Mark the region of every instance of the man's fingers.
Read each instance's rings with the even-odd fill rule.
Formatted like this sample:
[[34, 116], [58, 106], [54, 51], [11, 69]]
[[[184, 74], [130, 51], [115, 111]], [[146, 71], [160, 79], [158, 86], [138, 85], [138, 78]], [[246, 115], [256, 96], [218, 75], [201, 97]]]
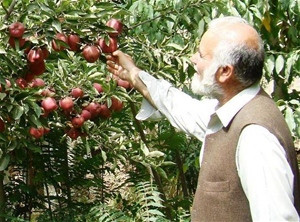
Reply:
[[117, 63], [117, 57], [111, 55], [107, 55], [106, 58], [106, 59], [110, 61], [115, 61], [113, 62]]

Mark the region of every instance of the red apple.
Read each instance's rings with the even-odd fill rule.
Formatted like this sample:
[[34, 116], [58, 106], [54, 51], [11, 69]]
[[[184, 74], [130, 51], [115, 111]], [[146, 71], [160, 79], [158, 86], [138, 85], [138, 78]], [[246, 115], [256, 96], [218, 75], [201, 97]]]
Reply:
[[6, 88], [10, 88], [11, 86], [11, 82], [10, 81], [6, 79]]
[[90, 63], [95, 63], [93, 62], [97, 61], [100, 56], [100, 51], [97, 46], [93, 45], [89, 45], [85, 46], [82, 52], [83, 56], [86, 60], [86, 61]]
[[107, 106], [106, 104], [101, 104], [100, 107], [101, 108], [100, 111], [99, 116], [104, 119], [108, 119], [111, 115], [111, 111], [110, 110]]
[[17, 80], [16, 78], [16, 84], [22, 89], [26, 88], [28, 85], [27, 81], [26, 80], [22, 78], [18, 78]]
[[126, 89], [128, 89], [132, 88], [131, 84], [127, 81], [126, 80], [118, 79], [117, 81], [117, 85]]
[[109, 27], [113, 28], [116, 32], [109, 32], [108, 34], [112, 37], [118, 37], [116, 36], [120, 35], [123, 30], [123, 26], [122, 22], [116, 19], [113, 18], [111, 19], [105, 24]]
[[98, 93], [102, 93], [103, 91], [102, 85], [98, 83], [93, 83], [93, 87], [97, 90]]
[[36, 48], [34, 49], [30, 49], [30, 50], [27, 55], [27, 58], [30, 63], [40, 63], [44, 60], [44, 56], [43, 52], [41, 48]]
[[5, 123], [0, 117], [0, 132], [4, 132], [5, 130]]
[[123, 102], [118, 99], [114, 97], [111, 97], [111, 101], [112, 103], [110, 107], [111, 110], [113, 111], [117, 111], [117, 112], [122, 110], [123, 108]]
[[67, 97], [59, 101], [59, 105], [63, 110], [67, 111], [71, 111], [74, 105], [73, 101], [71, 97]]
[[75, 98], [82, 98], [84, 94], [83, 90], [77, 87], [75, 88], [73, 88], [71, 92], [72, 97]]
[[65, 49], [65, 48], [66, 47], [59, 43], [61, 42], [55, 40], [59, 40], [65, 42], [67, 45], [68, 43], [68, 38], [65, 34], [61, 33], [57, 33], [55, 37], [56, 38], [52, 40], [52, 47], [54, 51], [61, 51]]
[[95, 102], [92, 102], [90, 103], [83, 109], [89, 111], [91, 114], [91, 119], [92, 119], [96, 118], [99, 114], [101, 110], [101, 107], [99, 103]]
[[83, 125], [85, 121], [84, 117], [80, 116], [75, 116], [77, 117], [74, 117], [71, 121], [74, 128], [79, 128]]
[[29, 130], [30, 135], [36, 139], [38, 139], [44, 135], [44, 128], [42, 127], [37, 128], [31, 127]]
[[45, 84], [44, 80], [39, 78], [36, 78], [32, 80], [31, 83], [31, 87], [44, 87], [45, 85]]
[[98, 43], [103, 53], [111, 53], [117, 50], [118, 46], [117, 39], [115, 38], [110, 37], [109, 39], [109, 43], [108, 46], [104, 38], [99, 39]]
[[90, 112], [89, 111], [84, 109], [84, 111], [83, 109], [80, 115], [81, 116], [85, 119], [83, 120], [88, 120], [92, 118], [90, 117], [92, 117]]
[[23, 35], [25, 31], [25, 29], [24, 25], [20, 22], [14, 22], [16, 23], [12, 23], [9, 27], [9, 33], [11, 37], [17, 38], [21, 38]]
[[48, 113], [57, 109], [58, 108], [57, 103], [55, 99], [50, 97], [48, 97], [44, 99], [41, 104], [46, 114], [47, 113]]
[[75, 34], [72, 34], [68, 36], [68, 43], [71, 51], [78, 51], [80, 47], [80, 38], [79, 36]]

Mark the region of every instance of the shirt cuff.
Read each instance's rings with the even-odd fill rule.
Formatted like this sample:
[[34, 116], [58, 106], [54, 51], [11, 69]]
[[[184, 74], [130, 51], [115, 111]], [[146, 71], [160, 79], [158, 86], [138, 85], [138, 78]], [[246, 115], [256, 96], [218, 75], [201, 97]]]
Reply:
[[[167, 88], [170, 86], [161, 86], [165, 84], [160, 84], [161, 80], [156, 79], [156, 78], [144, 71], [140, 71], [138, 75], [141, 80], [146, 86], [148, 90], [153, 101], [155, 102], [157, 101], [159, 97], [158, 91], [159, 87], [160, 89], [165, 87]], [[136, 119], [143, 121], [144, 120], [158, 120], [162, 118], [164, 116], [145, 99], [143, 99], [141, 107], [138, 114], [136, 115]]]
[[145, 99], [143, 99], [141, 107], [137, 115], [136, 114], [136, 119], [141, 120], [139, 121], [150, 120], [158, 120], [162, 118], [162, 114], [156, 109]]

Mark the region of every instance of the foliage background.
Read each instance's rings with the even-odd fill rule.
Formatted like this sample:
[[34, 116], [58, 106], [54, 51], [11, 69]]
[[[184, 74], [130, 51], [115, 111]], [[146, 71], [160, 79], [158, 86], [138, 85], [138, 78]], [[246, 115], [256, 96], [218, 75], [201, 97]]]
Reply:
[[[6, 130], [0, 134], [0, 221], [189, 221], [189, 212], [196, 185], [199, 167], [198, 159], [201, 143], [193, 138], [176, 131], [166, 120], [155, 122], [139, 122], [133, 118], [138, 111], [142, 99], [140, 95], [133, 90], [127, 91], [117, 86], [114, 81], [107, 81], [108, 73], [105, 68], [105, 57], [92, 64], [86, 62], [79, 53], [74, 53], [68, 50], [59, 53], [51, 50], [51, 42], [56, 32], [75, 33], [80, 34], [83, 44], [91, 44], [101, 36], [107, 37], [106, 21], [112, 17], [122, 20], [126, 27], [119, 39], [119, 48], [133, 56], [138, 66], [157, 77], [166, 79], [176, 86], [193, 96], [188, 87], [190, 78], [195, 72], [188, 59], [195, 50], [208, 22], [213, 18], [225, 15], [236, 15], [245, 18], [260, 32], [265, 43], [266, 55], [264, 86], [277, 103], [286, 119], [295, 139], [296, 148], [299, 152], [300, 127], [299, 80], [300, 75], [299, 48], [299, 19], [300, 4], [299, 0], [228, 0], [224, 1], [172, 0], [119, 0], [112, 1], [80, 0], [76, 1], [68, 0], [57, 1], [39, 0], [34, 1], [26, 0], [20, 1], [2, 0], [0, 12], [0, 82], [3, 87], [7, 78], [14, 84], [6, 93], [0, 93], [0, 115], [6, 124]], [[72, 87], [81, 86], [88, 95], [87, 101], [110, 102], [111, 95], [117, 96], [126, 104], [121, 112], [112, 113], [112, 118], [86, 122], [83, 129], [87, 136], [72, 141], [65, 133], [65, 129], [68, 125], [68, 120], [59, 109], [46, 119], [42, 117], [39, 105], [41, 89], [27, 88], [23, 90], [17, 87], [15, 83], [16, 78], [24, 76], [26, 69], [26, 58], [23, 50], [13, 49], [8, 45], [8, 25], [16, 21], [22, 21], [27, 28], [26, 35], [37, 46], [46, 45], [50, 51], [50, 56], [46, 61], [46, 72], [41, 76], [47, 83], [47, 87], [55, 87], [57, 101], [69, 94]], [[33, 140], [28, 133], [29, 126], [47, 126], [52, 130], [40, 140]], [[100, 95], [92, 87], [93, 82], [102, 83], [106, 92]], [[77, 100], [76, 105], [77, 110], [84, 101]]]

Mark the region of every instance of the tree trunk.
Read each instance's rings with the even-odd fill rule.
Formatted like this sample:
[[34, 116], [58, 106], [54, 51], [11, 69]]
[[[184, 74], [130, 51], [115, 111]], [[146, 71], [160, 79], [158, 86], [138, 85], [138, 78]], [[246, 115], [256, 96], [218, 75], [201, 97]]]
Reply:
[[176, 162], [179, 172], [179, 175], [181, 183], [183, 193], [184, 197], [188, 198], [188, 192], [186, 180], [183, 169], [183, 165], [182, 160], [178, 151], [179, 150], [175, 150], [175, 154]]
[[4, 217], [5, 213], [6, 201], [4, 188], [3, 179], [4, 178], [3, 175], [3, 171], [0, 171], [0, 222], [5, 222], [5, 218]]

